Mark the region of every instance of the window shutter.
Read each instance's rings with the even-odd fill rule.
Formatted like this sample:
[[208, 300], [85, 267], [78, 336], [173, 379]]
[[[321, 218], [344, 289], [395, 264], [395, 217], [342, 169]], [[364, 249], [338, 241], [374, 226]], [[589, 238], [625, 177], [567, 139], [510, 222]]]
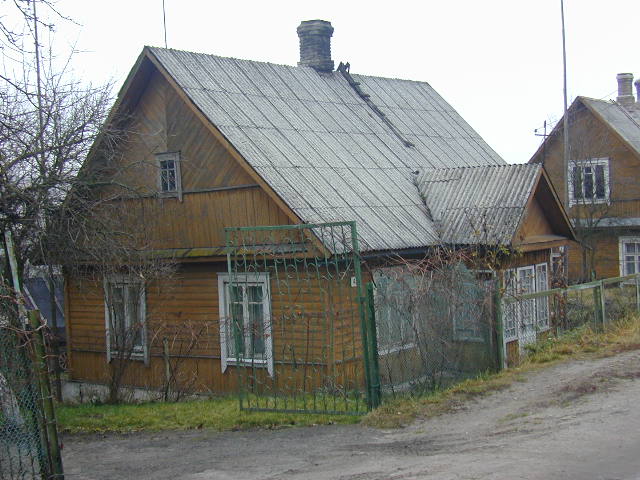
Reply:
[[573, 170], [573, 198], [577, 200], [583, 198], [582, 191], [582, 168], [574, 165]]
[[606, 186], [604, 169], [604, 165], [596, 165], [595, 170], [595, 197], [599, 199], [604, 199], [606, 196], [605, 190]]

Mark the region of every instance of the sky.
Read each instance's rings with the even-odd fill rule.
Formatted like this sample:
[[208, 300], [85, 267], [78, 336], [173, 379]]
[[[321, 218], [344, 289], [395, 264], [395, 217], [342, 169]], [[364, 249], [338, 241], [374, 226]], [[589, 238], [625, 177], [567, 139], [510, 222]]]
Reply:
[[[551, 123], [560, 119], [563, 109], [563, 85], [560, 0], [487, 0], [366, 2], [340, 0], [257, 1], [165, 0], [167, 44], [171, 48], [284, 64], [295, 65], [299, 55], [296, 28], [302, 20], [321, 19], [330, 21], [335, 29], [332, 41], [332, 55], [336, 65], [341, 61], [350, 62], [352, 73], [409, 79], [428, 82], [508, 163], [525, 163], [533, 154], [543, 138], [533, 135], [536, 128], [541, 134], [544, 121]], [[119, 89], [144, 45], [164, 46], [162, 0], [54, 0], [57, 9], [74, 21], [55, 19], [56, 31], [44, 37], [60, 52], [77, 50], [70, 63], [73, 74], [88, 82], [99, 83], [113, 80]], [[640, 78], [640, 0], [565, 0], [565, 12], [569, 103], [578, 95], [607, 99], [616, 97], [617, 90], [616, 73], [629, 72]], [[8, 1], [1, 0], [0, 7], [5, 11]]]

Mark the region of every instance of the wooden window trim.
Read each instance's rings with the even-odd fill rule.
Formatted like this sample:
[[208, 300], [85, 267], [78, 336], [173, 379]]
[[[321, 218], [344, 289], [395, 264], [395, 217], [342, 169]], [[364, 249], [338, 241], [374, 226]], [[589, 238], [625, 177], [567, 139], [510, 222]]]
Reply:
[[[177, 197], [181, 202], [183, 199], [183, 193], [181, 173], [181, 151], [174, 151], [172, 152], [163, 152], [155, 154], [156, 164], [158, 171], [157, 181], [158, 195], [164, 198]], [[171, 191], [163, 191], [162, 186], [162, 173], [161, 162], [163, 161], [173, 161], [175, 165], [175, 175], [176, 189]]]

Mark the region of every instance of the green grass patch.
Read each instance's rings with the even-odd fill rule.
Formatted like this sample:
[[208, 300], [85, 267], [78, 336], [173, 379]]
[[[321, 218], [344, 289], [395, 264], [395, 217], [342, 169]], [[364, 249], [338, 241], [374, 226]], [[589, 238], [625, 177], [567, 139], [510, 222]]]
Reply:
[[417, 418], [427, 418], [456, 410], [462, 403], [473, 397], [484, 395], [506, 388], [516, 381], [524, 381], [523, 374], [543, 367], [577, 357], [598, 356], [606, 356], [630, 350], [640, 349], [640, 316], [636, 314], [626, 317], [612, 324], [603, 332], [594, 331], [587, 326], [581, 327], [556, 337], [552, 337], [527, 347], [528, 355], [518, 367], [491, 374], [483, 374], [474, 379], [464, 381], [445, 390], [428, 393], [418, 396], [408, 394], [389, 401], [363, 418], [362, 423], [369, 426], [380, 428], [398, 428], [407, 425]]
[[260, 428], [284, 428], [294, 426], [302, 426], [357, 423], [361, 417], [350, 415], [284, 414], [280, 413], [240, 411], [237, 398], [228, 397], [203, 400], [197, 400], [172, 403], [152, 402], [139, 404], [58, 406], [56, 411], [58, 423], [61, 430], [68, 433], [92, 433], [113, 432], [126, 433], [146, 430], [147, 431], [199, 429], [211, 429], [219, 431]]

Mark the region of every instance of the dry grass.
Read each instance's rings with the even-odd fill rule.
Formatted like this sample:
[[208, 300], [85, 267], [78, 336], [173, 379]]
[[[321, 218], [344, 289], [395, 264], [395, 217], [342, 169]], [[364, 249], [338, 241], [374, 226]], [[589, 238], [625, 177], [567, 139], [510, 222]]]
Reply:
[[578, 328], [557, 337], [553, 337], [530, 346], [528, 355], [518, 367], [491, 374], [485, 374], [473, 379], [465, 381], [442, 391], [433, 392], [422, 396], [406, 396], [389, 401], [362, 419], [363, 424], [379, 428], [397, 428], [407, 425], [417, 418], [427, 418], [456, 410], [467, 400], [507, 388], [515, 381], [526, 381], [523, 374], [570, 359], [593, 356], [600, 357], [613, 355], [629, 350], [640, 349], [640, 316], [636, 314], [625, 318], [613, 324], [604, 332], [597, 332], [587, 327]]

